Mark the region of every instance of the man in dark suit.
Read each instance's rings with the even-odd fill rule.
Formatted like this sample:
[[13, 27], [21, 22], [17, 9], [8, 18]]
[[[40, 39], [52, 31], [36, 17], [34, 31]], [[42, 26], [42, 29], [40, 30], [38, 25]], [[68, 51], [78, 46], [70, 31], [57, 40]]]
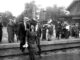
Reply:
[[2, 28], [3, 26], [1, 20], [0, 22], [0, 43], [2, 40]]
[[24, 21], [20, 21], [18, 27], [18, 34], [20, 42], [20, 49], [23, 53], [25, 49], [23, 46], [25, 43], [26, 32], [24, 24]]
[[56, 31], [56, 38], [58, 38], [59, 40], [62, 29], [62, 27], [61, 22], [58, 21], [56, 25], [56, 29], [55, 27]]

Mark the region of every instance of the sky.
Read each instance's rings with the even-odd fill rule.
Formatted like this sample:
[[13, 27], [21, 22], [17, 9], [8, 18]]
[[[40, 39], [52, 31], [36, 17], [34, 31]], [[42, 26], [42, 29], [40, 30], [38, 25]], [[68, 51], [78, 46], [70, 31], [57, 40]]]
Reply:
[[[18, 16], [18, 15], [22, 13], [20, 12], [23, 12], [25, 5], [25, 3], [32, 1], [34, 1], [32, 0], [0, 0], [0, 12], [10, 11], [14, 16]], [[66, 8], [71, 4], [73, 0], [34, 0], [35, 1], [37, 3], [35, 4], [42, 8], [46, 8], [48, 6], [52, 6], [56, 4], [58, 7], [62, 7], [61, 6]]]

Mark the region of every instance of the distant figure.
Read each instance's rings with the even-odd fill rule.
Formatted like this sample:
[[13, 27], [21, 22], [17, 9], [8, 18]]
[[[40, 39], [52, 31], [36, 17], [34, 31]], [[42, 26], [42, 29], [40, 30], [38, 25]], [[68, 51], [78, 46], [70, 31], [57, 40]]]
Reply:
[[56, 38], [58, 38], [59, 40], [61, 32], [62, 31], [62, 27], [61, 22], [58, 21], [56, 27], [55, 25], [56, 33]]
[[79, 28], [78, 24], [74, 24], [72, 28], [72, 36], [76, 38], [80, 37], [79, 36]]
[[75, 37], [78, 38], [79, 38], [79, 24], [76, 24], [75, 28], [76, 26], [76, 30]]
[[19, 41], [18, 34], [18, 23], [14, 23], [14, 35], [16, 35], [17, 43]]
[[1, 20], [0, 22], [0, 44], [2, 41], [2, 28], [3, 26]]
[[66, 36], [65, 37], [66, 39], [69, 38], [70, 34], [70, 25], [66, 25]]
[[48, 27], [48, 41], [52, 41], [51, 40], [53, 33], [53, 26], [51, 22]]
[[75, 24], [73, 24], [72, 27], [72, 37], [75, 37], [76, 35], [76, 33], [77, 29]]
[[46, 32], [47, 26], [45, 26], [45, 23], [42, 28], [42, 40], [46, 40]]
[[37, 33], [37, 44], [39, 52], [38, 51], [40, 57], [41, 55], [41, 48], [40, 44], [41, 32], [41, 26], [39, 22], [38, 22], [37, 26], [38, 24]]
[[9, 22], [7, 26], [8, 37], [8, 41], [9, 43], [13, 43], [14, 41], [14, 24], [12, 19], [9, 19]]
[[19, 26], [19, 22], [16, 22], [16, 18], [14, 18], [14, 34], [16, 37], [18, 43], [19, 39], [18, 32], [19, 30], [18, 31]]

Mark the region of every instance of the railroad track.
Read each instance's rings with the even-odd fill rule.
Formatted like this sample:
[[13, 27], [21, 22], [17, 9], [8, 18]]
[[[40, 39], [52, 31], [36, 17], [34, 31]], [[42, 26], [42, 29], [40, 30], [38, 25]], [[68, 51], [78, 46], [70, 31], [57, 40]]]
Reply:
[[[65, 40], [58, 42], [43, 42], [47, 44], [41, 44], [42, 53], [47, 52], [53, 51], [52, 52], [54, 51], [65, 50], [76, 48], [80, 48], [80, 40], [79, 39], [77, 40], [71, 40], [67, 41], [69, 40]], [[11, 43], [13, 44], [9, 43], [7, 44], [1, 44], [0, 47], [0, 57], [7, 57], [14, 56], [12, 57], [17, 56], [24, 55], [28, 55], [28, 52], [27, 47], [24, 54], [20, 51], [19, 47], [19, 43]]]

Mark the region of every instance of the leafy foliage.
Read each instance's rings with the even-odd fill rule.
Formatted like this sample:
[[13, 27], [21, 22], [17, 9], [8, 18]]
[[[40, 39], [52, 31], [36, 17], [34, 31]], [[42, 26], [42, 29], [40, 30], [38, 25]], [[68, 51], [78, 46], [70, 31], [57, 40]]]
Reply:
[[0, 16], [2, 17], [0, 17], [3, 24], [3, 26], [7, 26], [8, 23], [10, 18], [13, 18], [13, 16], [11, 12], [7, 11], [3, 13], [0, 13]]
[[64, 15], [66, 15], [64, 11], [64, 8], [62, 7], [57, 7], [56, 5], [52, 7], [47, 7], [46, 10], [46, 19], [52, 18], [50, 19], [54, 20], [58, 20], [58, 17]]
[[25, 8], [23, 12], [17, 17], [17, 21], [19, 21], [23, 20], [23, 19], [25, 16], [29, 18], [32, 18], [36, 16], [33, 14], [36, 14], [36, 10], [38, 9], [34, 1], [33, 1], [29, 3], [27, 3], [25, 4]]

